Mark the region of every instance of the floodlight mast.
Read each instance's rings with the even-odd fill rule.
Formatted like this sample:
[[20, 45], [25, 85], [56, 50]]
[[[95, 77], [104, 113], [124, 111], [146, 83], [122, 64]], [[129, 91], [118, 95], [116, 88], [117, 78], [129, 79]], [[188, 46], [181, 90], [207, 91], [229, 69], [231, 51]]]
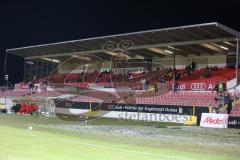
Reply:
[[6, 51], [5, 55], [4, 68], [4, 74], [5, 86], [8, 87], [8, 78], [9, 78], [7, 74], [6, 67], [7, 69], [7, 58], [8, 52]]
[[236, 42], [236, 81], [237, 79], [236, 87], [239, 83], [239, 78], [240, 78], [238, 73], [239, 69], [239, 39], [237, 39]]
[[173, 73], [173, 92], [175, 92], [177, 88], [175, 87], [177, 87], [176, 84], [176, 57], [174, 51], [173, 53], [173, 71], [172, 69]]

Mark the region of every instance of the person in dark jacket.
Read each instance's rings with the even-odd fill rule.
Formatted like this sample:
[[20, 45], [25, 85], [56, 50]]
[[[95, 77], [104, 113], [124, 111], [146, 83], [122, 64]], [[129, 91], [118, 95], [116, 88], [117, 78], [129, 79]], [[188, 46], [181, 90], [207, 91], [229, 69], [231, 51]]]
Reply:
[[232, 102], [234, 101], [230, 98], [227, 105], [227, 114], [231, 114], [232, 108]]
[[215, 87], [216, 88], [214, 88], [218, 95], [218, 87], [219, 83], [217, 82], [216, 81]]

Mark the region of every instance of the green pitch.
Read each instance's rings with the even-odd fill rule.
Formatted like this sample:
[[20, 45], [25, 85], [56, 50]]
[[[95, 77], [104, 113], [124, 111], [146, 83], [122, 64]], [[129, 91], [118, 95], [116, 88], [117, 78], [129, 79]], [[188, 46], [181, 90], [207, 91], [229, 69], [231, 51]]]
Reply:
[[[106, 135], [99, 136], [92, 133], [89, 134], [72, 131], [50, 128], [47, 124], [68, 124], [71, 122], [64, 122], [57, 119], [49, 118], [36, 118], [28, 116], [4, 115], [0, 113], [0, 160], [238, 160], [240, 155], [239, 151], [235, 151], [230, 148], [225, 149], [216, 147], [215, 149], [204, 148], [186, 145], [180, 145], [164, 143], [142, 141], [133, 137], [131, 138], [122, 138], [120, 139], [114, 136]], [[145, 123], [141, 124], [137, 122], [128, 122], [105, 120], [99, 120], [95, 122], [90, 122], [90, 125], [146, 125]], [[32, 126], [33, 130], [29, 130], [28, 126]], [[162, 127], [167, 124], [158, 124]], [[151, 122], [149, 125], [153, 125]]]

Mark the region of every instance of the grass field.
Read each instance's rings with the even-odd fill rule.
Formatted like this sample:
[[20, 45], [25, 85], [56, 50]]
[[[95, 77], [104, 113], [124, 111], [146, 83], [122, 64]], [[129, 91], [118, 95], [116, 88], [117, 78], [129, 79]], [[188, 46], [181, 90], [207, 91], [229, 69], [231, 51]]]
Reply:
[[[229, 144], [225, 146], [221, 145], [214, 145], [194, 144], [186, 142], [182, 143], [170, 141], [147, 139], [122, 134], [115, 135], [107, 132], [110, 130], [96, 132], [88, 131], [88, 127], [112, 126], [111, 130], [116, 126], [123, 128], [127, 127], [128, 128], [148, 130], [156, 129], [157, 133], [168, 134], [169, 130], [168, 127], [175, 128], [169, 134], [184, 134], [185, 130], [181, 130], [181, 126], [174, 126], [174, 124], [160, 123], [144, 123], [129, 121], [101, 119], [91, 121], [86, 126], [82, 126], [77, 122], [68, 122], [59, 120], [55, 118], [37, 118], [29, 116], [10, 115], [0, 114], [0, 160], [112, 160], [194, 160], [238, 160], [240, 156], [240, 149], [237, 145], [240, 138], [240, 130], [228, 130], [223, 131], [224, 134], [230, 135], [230, 139], [226, 139], [226, 135], [222, 135], [219, 139], [228, 143], [236, 142], [236, 146]], [[61, 128], [51, 126], [79, 126], [79, 130]], [[211, 130], [211, 133], [206, 133], [206, 137], [211, 137], [217, 132], [222, 132], [221, 130]], [[33, 131], [28, 129], [29, 125], [33, 127]], [[204, 137], [200, 134], [199, 140]], [[191, 135], [196, 132], [193, 131]]]

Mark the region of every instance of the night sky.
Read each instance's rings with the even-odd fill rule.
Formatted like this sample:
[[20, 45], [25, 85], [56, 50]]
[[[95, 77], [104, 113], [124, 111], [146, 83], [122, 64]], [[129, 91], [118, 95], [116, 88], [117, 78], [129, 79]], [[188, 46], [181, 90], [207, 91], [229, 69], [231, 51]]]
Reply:
[[[203, 0], [199, 1], [195, 0], [190, 1], [186, 0], [169, 0], [165, 1], [161, 0], [147, 0], [143, 1], [139, 0], [113, 0], [109, 1], [105, 0], [84, 0], [72, 1], [68, 0], [62, 1], [30, 1], [19, 0], [15, 2], [9, 1], [0, 1], [0, 59], [1, 63], [0, 74], [0, 83], [3, 84], [3, 70], [5, 53], [7, 48], [13, 48], [62, 41], [114, 34], [169, 27], [210, 22], [218, 22], [240, 31], [240, 1], [236, 0], [209, 0], [207, 1]], [[9, 57], [7, 72], [11, 82], [17, 82], [22, 79], [23, 71], [23, 59], [15, 57]]]

